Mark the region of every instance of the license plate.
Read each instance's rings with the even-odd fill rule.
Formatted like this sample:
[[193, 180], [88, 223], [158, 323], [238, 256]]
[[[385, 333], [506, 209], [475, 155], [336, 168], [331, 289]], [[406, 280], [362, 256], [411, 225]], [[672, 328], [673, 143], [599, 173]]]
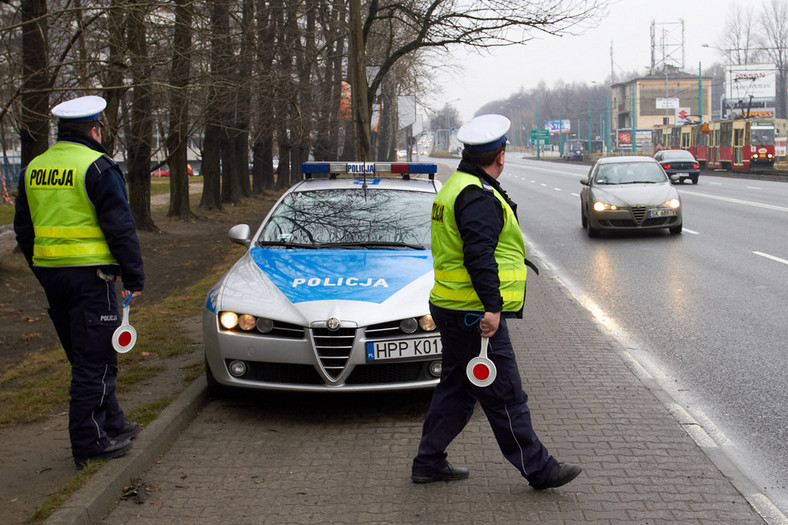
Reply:
[[366, 343], [366, 355], [367, 361], [378, 361], [394, 359], [399, 359], [438, 356], [442, 353], [442, 347], [440, 337], [433, 338], [400, 340], [388, 341], [374, 341]]
[[648, 218], [652, 218], [672, 216], [676, 216], [676, 210], [672, 209], [653, 209], [648, 211]]
[[679, 176], [680, 177], [688, 177], [689, 175], [689, 173], [685, 172], [680, 172], [675, 174]]

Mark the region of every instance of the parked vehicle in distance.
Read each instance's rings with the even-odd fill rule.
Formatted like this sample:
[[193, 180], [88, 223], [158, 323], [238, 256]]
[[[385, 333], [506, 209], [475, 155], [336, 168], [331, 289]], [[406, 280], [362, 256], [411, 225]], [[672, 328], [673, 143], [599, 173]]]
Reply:
[[[170, 177], [170, 171], [167, 166], [163, 166], [161, 169], [153, 171], [150, 176], [157, 178], [162, 177]], [[194, 176], [194, 172], [190, 164], [187, 164], [187, 172], [189, 176]]]
[[580, 181], [583, 186], [580, 197], [582, 227], [587, 228], [589, 237], [597, 237], [602, 230], [638, 230], [666, 228], [674, 235], [682, 232], [682, 204], [678, 191], [671, 185], [671, 180], [678, 180], [676, 174], [669, 178], [658, 162], [652, 158], [639, 156], [625, 156], [603, 158], [597, 161], [591, 169], [588, 177]]
[[694, 185], [698, 183], [700, 172], [700, 164], [690, 152], [686, 150], [677, 149], [675, 150], [661, 150], [654, 154], [654, 158], [662, 167], [668, 176], [674, 175], [678, 175], [678, 182], [683, 183], [685, 179], [690, 179]]

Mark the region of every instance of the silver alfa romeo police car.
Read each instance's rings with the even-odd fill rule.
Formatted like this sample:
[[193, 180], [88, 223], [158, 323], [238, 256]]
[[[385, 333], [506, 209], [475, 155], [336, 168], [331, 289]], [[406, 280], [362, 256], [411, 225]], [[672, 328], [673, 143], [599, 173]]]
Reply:
[[427, 163], [372, 163], [310, 162], [303, 165], [304, 180], [287, 190], [254, 233], [244, 224], [234, 226], [229, 233], [231, 241], [247, 246], [247, 251], [207, 294], [202, 320], [206, 357], [206, 375], [210, 392], [218, 395], [239, 389], [267, 389], [307, 391], [349, 391], [433, 388], [440, 376], [441, 341], [428, 309], [428, 296], [434, 280], [430, 244], [430, 209], [440, 184], [434, 177], [438, 166]]

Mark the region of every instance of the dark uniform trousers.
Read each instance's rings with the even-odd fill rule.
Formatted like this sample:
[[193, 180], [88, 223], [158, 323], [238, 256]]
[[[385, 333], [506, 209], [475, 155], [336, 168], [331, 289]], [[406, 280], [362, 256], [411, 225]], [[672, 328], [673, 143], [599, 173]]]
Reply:
[[46, 268], [36, 267], [35, 272], [45, 291], [50, 307], [48, 311], [71, 366], [69, 421], [69, 432], [73, 456], [78, 457], [90, 457], [100, 453], [107, 447], [110, 437], [121, 433], [125, 425], [125, 416], [115, 397], [115, 387], [118, 368], [117, 355], [112, 345], [112, 336], [120, 322], [114, 284], [98, 278], [96, 267]]
[[531, 484], [543, 484], [557, 462], [548, 452], [533, 430], [527, 400], [527, 394], [523, 391], [520, 376], [506, 323], [502, 317], [498, 330], [489, 341], [488, 356], [496, 365], [497, 375], [492, 385], [483, 388], [472, 385], [466, 375], [467, 362], [479, 355], [481, 341], [478, 325], [466, 326], [466, 312], [446, 309], [430, 304], [430, 310], [440, 332], [443, 347], [441, 380], [435, 389], [424, 425], [418, 453], [413, 462], [413, 473], [429, 473], [444, 466], [447, 461], [446, 448], [467, 424], [478, 401], [485, 413], [503, 454]]

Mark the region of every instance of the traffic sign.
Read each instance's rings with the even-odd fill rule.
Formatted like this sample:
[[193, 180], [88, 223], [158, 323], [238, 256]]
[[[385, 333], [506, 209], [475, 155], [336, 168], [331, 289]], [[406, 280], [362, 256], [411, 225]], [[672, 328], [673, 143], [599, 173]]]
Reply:
[[531, 141], [542, 140], [549, 140], [549, 131], [542, 129], [530, 129], [531, 137]]

